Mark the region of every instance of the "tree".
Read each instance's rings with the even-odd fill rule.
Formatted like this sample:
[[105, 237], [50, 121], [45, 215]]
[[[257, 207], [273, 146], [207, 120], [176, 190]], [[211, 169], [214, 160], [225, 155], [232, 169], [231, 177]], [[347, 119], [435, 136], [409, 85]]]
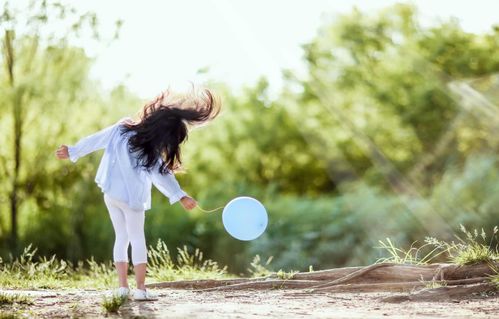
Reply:
[[[451, 81], [490, 74], [499, 71], [499, 58], [493, 54], [499, 48], [497, 29], [486, 35], [475, 35], [464, 32], [454, 20], [426, 29], [419, 25], [416, 10], [413, 6], [398, 4], [374, 14], [366, 14], [356, 9], [350, 14], [341, 16], [333, 23], [324, 26], [314, 40], [304, 46], [308, 74], [305, 79], [299, 79], [291, 73], [287, 73], [290, 87], [300, 85], [304, 91], [297, 94], [290, 93], [284, 96], [297, 116], [305, 109], [314, 119], [299, 128], [306, 132], [314, 130], [310, 125], [315, 125], [315, 138], [319, 144], [328, 145], [329, 163], [333, 164], [333, 176], [355, 175], [377, 181], [382, 177], [396, 190], [406, 191], [414, 184], [431, 185], [449, 158], [463, 155], [451, 145], [457, 143], [458, 129], [466, 118], [459, 103], [459, 98], [447, 87]], [[423, 160], [430, 154], [434, 155], [430, 161]]]
[[[10, 214], [10, 246], [13, 251], [17, 249], [19, 211], [23, 202], [30, 198], [36, 199], [38, 205], [43, 206], [48, 197], [46, 189], [58, 184], [66, 185], [55, 173], [53, 181], [41, 177], [49, 175], [61, 169], [47, 162], [52, 149], [57, 143], [56, 138], [67, 133], [71, 120], [67, 120], [72, 113], [71, 107], [83, 103], [86, 97], [81, 93], [87, 84], [90, 61], [85, 55], [82, 49], [73, 48], [70, 43], [78, 34], [89, 32], [98, 39], [96, 15], [92, 13], [81, 14], [72, 8], [53, 1], [31, 1], [26, 8], [20, 8], [9, 2], [5, 3], [0, 19], [0, 28], [2, 35], [2, 48], [0, 52], [4, 67], [0, 77], [2, 138], [5, 139], [3, 145], [9, 145], [0, 154], [2, 184], [2, 191], [7, 193]], [[0, 235], [3, 235], [4, 222], [0, 222]], [[53, 116], [53, 120], [47, 119]]]

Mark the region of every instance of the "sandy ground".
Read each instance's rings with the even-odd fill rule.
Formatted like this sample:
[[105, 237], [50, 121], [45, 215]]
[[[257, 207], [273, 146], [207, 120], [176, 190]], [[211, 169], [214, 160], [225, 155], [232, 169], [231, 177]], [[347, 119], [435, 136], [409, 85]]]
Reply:
[[484, 297], [476, 296], [463, 300], [450, 300], [443, 302], [405, 302], [394, 304], [380, 302], [380, 298], [391, 295], [387, 293], [363, 293], [302, 295], [289, 290], [247, 291], [225, 292], [197, 292], [181, 290], [158, 289], [153, 290], [159, 294], [159, 300], [146, 302], [129, 301], [121, 307], [118, 314], [106, 314], [101, 305], [105, 291], [75, 290], [4, 290], [0, 291], [28, 294], [34, 297], [34, 305], [6, 305], [0, 306], [2, 312], [14, 309], [20, 309], [30, 318], [204, 318], [288, 318], [420, 318], [499, 318], [499, 296]]

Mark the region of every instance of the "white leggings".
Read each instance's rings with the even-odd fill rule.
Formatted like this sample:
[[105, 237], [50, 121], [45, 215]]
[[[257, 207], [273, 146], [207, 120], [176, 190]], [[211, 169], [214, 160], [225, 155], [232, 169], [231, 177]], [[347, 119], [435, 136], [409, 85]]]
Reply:
[[110, 217], [115, 231], [115, 240], [113, 254], [114, 262], [128, 262], [128, 249], [130, 242], [132, 247], [132, 259], [133, 265], [144, 263], [147, 263], [147, 253], [144, 229], [145, 211], [141, 210], [135, 210], [131, 208], [125, 203], [114, 199], [105, 194], [104, 195], [104, 200], [109, 212]]

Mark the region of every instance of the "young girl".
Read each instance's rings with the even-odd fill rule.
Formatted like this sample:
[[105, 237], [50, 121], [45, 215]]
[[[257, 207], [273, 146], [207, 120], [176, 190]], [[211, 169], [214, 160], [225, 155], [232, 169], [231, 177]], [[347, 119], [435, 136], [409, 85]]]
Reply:
[[95, 179], [104, 194], [104, 200], [109, 212], [115, 233], [113, 257], [119, 280], [119, 287], [116, 292], [120, 296], [128, 296], [130, 292], [127, 281], [128, 257], [128, 247], [131, 242], [132, 256], [137, 287], [133, 296], [135, 300], [156, 300], [157, 296], [145, 288], [145, 280], [147, 260], [147, 252], [144, 231], [145, 210], [150, 209], [152, 184], [169, 199], [170, 205], [179, 201], [187, 211], [197, 207], [197, 202], [182, 190], [175, 178], [174, 173], [181, 166], [181, 154], [180, 145], [188, 138], [188, 128], [203, 124], [213, 119], [219, 114], [220, 107], [210, 90], [206, 89], [199, 94], [183, 95], [162, 94], [144, 107], [138, 121], [134, 121], [130, 118], [124, 118], [113, 125], [82, 139], [73, 146], [60, 145], [55, 154], [60, 159], [69, 159], [74, 163], [81, 157], [100, 149], [105, 149]]

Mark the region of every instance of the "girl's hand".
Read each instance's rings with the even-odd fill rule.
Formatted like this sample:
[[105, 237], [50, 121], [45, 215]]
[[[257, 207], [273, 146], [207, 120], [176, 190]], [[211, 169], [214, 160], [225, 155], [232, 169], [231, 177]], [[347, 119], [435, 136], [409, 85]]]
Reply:
[[188, 196], [185, 196], [181, 198], [180, 201], [185, 210], [191, 210], [197, 206], [197, 202], [192, 198]]
[[69, 157], [68, 147], [66, 145], [62, 145], [57, 149], [56, 154], [57, 158], [60, 159], [68, 159]]

